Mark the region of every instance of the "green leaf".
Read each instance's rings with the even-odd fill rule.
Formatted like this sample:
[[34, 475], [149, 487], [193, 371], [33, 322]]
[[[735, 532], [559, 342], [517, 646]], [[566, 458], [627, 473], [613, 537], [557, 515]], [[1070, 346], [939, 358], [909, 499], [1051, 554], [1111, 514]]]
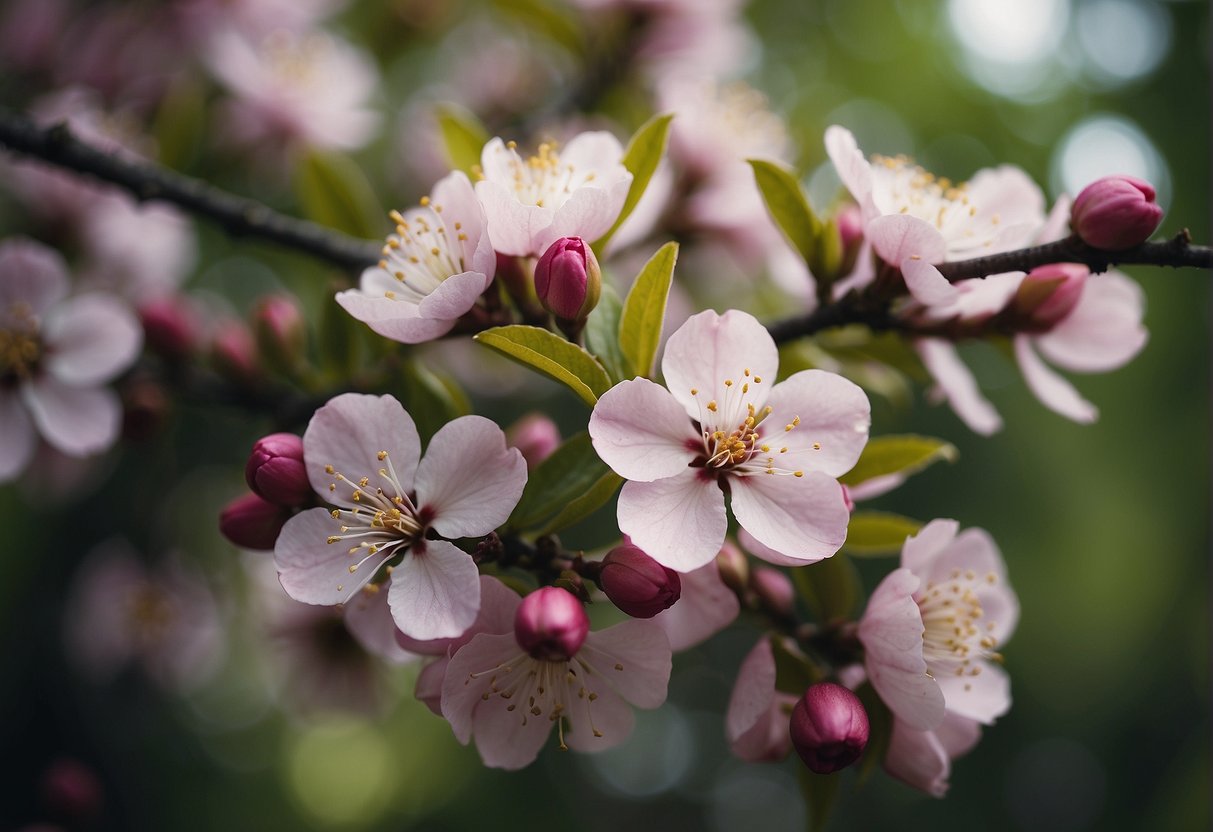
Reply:
[[670, 242], [661, 247], [641, 270], [624, 303], [619, 332], [620, 350], [627, 361], [630, 374], [649, 377], [660, 340], [668, 296], [678, 252], [678, 243]]
[[441, 377], [417, 361], [408, 361], [402, 368], [405, 401], [423, 441], [427, 441], [446, 423], [470, 412], [469, 401], [452, 379]]
[[805, 801], [807, 813], [807, 829], [811, 832], [820, 832], [826, 827], [839, 793], [841, 778], [840, 773], [836, 772], [828, 775], [816, 774], [801, 764], [798, 768], [798, 777], [802, 795]]
[[785, 693], [799, 697], [813, 684], [822, 680], [822, 674], [809, 658], [797, 648], [794, 642], [773, 634], [769, 636], [776, 667], [776, 690]]
[[635, 208], [645, 191], [664, 154], [673, 114], [659, 114], [652, 117], [633, 134], [625, 151], [622, 161], [624, 166], [634, 176], [620, 214], [610, 229], [591, 246], [597, 252], [603, 251], [608, 242]]
[[546, 523], [536, 534], [541, 535], [555, 533], [571, 526], [589, 516], [610, 501], [623, 482], [623, 478], [609, 470], [581, 496], [571, 501], [554, 517]]
[[945, 440], [917, 435], [886, 435], [870, 439], [855, 466], [846, 474], [839, 478], [841, 483], [848, 485], [856, 485], [878, 477], [893, 474], [909, 475], [922, 470], [939, 460], [954, 462], [958, 455], [957, 449]]
[[606, 371], [596, 359], [580, 347], [545, 329], [523, 325], [512, 325], [488, 329], [474, 336], [476, 340], [512, 359], [541, 373], [567, 386], [592, 408], [598, 398], [613, 385]]
[[298, 166], [294, 181], [295, 190], [305, 216], [316, 223], [365, 239], [385, 237], [385, 215], [366, 176], [357, 164], [347, 156], [333, 152], [311, 151]]
[[750, 159], [757, 183], [769, 212], [793, 246], [808, 263], [814, 258], [818, 240], [822, 234], [822, 224], [809, 205], [795, 173], [780, 164], [766, 160]]
[[873, 511], [857, 511], [852, 514], [844, 547], [847, 552], [855, 556], [866, 557], [894, 555], [900, 552], [907, 537], [917, 533], [922, 525], [919, 521], [896, 514]]
[[480, 164], [482, 151], [490, 138], [486, 129], [470, 112], [451, 104], [445, 104], [438, 106], [435, 113], [448, 162], [452, 168], [471, 175], [474, 168]]
[[856, 610], [862, 594], [860, 577], [854, 564], [845, 553], [839, 552], [831, 557], [809, 565], [791, 570], [795, 587], [818, 622], [827, 623], [834, 620], [850, 618]]
[[537, 526], [595, 488], [610, 470], [599, 458], [594, 450], [588, 433], [582, 432], [568, 439], [531, 473], [522, 495], [508, 522], [511, 528], [523, 529]]
[[584, 334], [587, 350], [597, 358], [607, 371], [613, 381], [618, 382], [630, 377], [627, 372], [627, 363], [621, 351], [618, 337], [620, 320], [622, 313], [622, 302], [614, 288], [604, 282], [598, 304], [587, 318]]

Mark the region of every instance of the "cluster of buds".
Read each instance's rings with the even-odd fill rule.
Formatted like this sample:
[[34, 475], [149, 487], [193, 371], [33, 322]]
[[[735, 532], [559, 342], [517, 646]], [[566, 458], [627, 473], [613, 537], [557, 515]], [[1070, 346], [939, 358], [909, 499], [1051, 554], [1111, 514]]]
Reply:
[[245, 469], [245, 479], [252, 492], [230, 501], [220, 514], [220, 530], [229, 541], [243, 548], [258, 550], [272, 550], [283, 527], [297, 509], [308, 505], [312, 499], [312, 490], [304, 463], [302, 439], [294, 433], [275, 433], [259, 439], [254, 445]]

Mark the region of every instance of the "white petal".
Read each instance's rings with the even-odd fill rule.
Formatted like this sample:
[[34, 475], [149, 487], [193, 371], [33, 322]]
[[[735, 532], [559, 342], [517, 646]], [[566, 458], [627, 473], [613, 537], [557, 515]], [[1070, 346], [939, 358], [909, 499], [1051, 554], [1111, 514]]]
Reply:
[[456, 320], [471, 309], [490, 282], [484, 274], [479, 272], [465, 272], [448, 277], [442, 281], [437, 288], [420, 302], [418, 309], [421, 316], [438, 320]]
[[875, 217], [878, 212], [873, 202], [872, 195], [873, 184], [870, 164], [861, 152], [853, 135], [848, 129], [833, 124], [825, 131], [825, 145], [828, 155], [844, 185], [859, 205], [865, 219], [869, 220]]
[[917, 533], [906, 540], [902, 551], [900, 565], [910, 570], [923, 581], [932, 580], [939, 571], [935, 565], [937, 559], [954, 540], [959, 530], [959, 522], [951, 519], [935, 519], [920, 529]]
[[70, 456], [87, 456], [104, 450], [116, 443], [121, 425], [122, 410], [117, 396], [109, 389], [72, 387], [48, 377], [33, 380], [21, 388], [23, 398], [42, 436], [55, 448]]
[[40, 316], [67, 294], [69, 282], [67, 268], [62, 256], [56, 251], [32, 240], [19, 238], [7, 240], [0, 244], [0, 315], [7, 316], [14, 306], [23, 306], [36, 316]]
[[[778, 369], [778, 351], [769, 333], [753, 316], [735, 309], [719, 315], [710, 309], [692, 316], [669, 338], [662, 360], [662, 368], [668, 389], [691, 417], [702, 420], [709, 400], [725, 394], [724, 380], [730, 380], [740, 387], [746, 380], [745, 370], [749, 369], [752, 377], [762, 378], [763, 382], [753, 384], [746, 400], [761, 410]], [[720, 424], [739, 423], [744, 416], [744, 408], [737, 408], [740, 415], [734, 422], [721, 401]], [[698, 390], [698, 395], [691, 395], [692, 389]]]
[[[496, 258], [488, 239], [484, 211], [467, 176], [462, 171], [453, 171], [435, 184], [431, 192], [431, 202], [436, 206], [441, 206], [443, 219], [447, 230], [448, 239], [459, 241], [466, 265], [470, 271], [479, 272], [490, 278], [495, 272]], [[458, 237], [460, 233], [464, 235], [465, 240]], [[461, 228], [454, 228], [457, 222]]]
[[1081, 372], [1101, 372], [1119, 368], [1138, 354], [1148, 340], [1148, 332], [1142, 324], [1144, 298], [1140, 286], [1119, 272], [1111, 271], [1104, 275], [1093, 275], [1085, 282], [1082, 295], [1072, 312], [1051, 331], [1036, 337], [1035, 344], [1050, 361], [1066, 369]]
[[710, 562], [718, 553], [724, 541], [727, 528], [727, 518], [723, 493], [714, 479], [704, 476], [702, 469], [688, 469], [687, 473], [649, 483], [630, 481], [625, 483], [619, 497], [617, 515], [620, 531], [631, 537], [632, 542], [660, 564], [679, 572], [690, 572]]
[[[819, 370], [804, 370], [793, 375], [773, 388], [768, 403], [772, 411], [763, 424], [763, 440], [776, 447], [789, 447], [788, 453], [776, 456], [781, 465], [820, 472], [837, 477], [851, 470], [867, 442], [871, 420], [869, 400], [861, 388], [839, 375]], [[791, 431], [783, 429], [795, 419], [800, 421]]]
[[947, 790], [951, 767], [950, 757], [933, 731], [921, 731], [911, 728], [902, 720], [894, 719], [892, 733], [884, 762], [885, 771], [909, 785], [935, 797], [943, 797]]
[[445, 656], [456, 652], [476, 635], [482, 632], [491, 634], [512, 633], [516, 611], [521, 601], [519, 595], [493, 576], [480, 575], [481, 593], [480, 609], [472, 626], [459, 637], [419, 641], [396, 631], [396, 640], [404, 650], [424, 655]]
[[417, 655], [409, 652], [399, 645], [395, 637], [397, 630], [391, 614], [385, 587], [380, 586], [374, 592], [360, 591], [345, 604], [344, 615], [346, 627], [363, 648], [393, 664], [404, 664], [418, 659]]
[[356, 484], [362, 476], [370, 478], [372, 487], [383, 486], [386, 492], [391, 487], [377, 472], [387, 464], [378, 458], [379, 451], [386, 451], [403, 489], [411, 492], [420, 453], [420, 439], [412, 418], [394, 397], [347, 393], [333, 398], [313, 415], [303, 438], [305, 460], [310, 482], [318, 494], [330, 501], [348, 502], [351, 488], [342, 482], [334, 491], [328, 487], [335, 481], [334, 475], [326, 472], [326, 465]]
[[[473, 728], [473, 714], [483, 700], [482, 695], [492, 683], [491, 675], [483, 672], [511, 661], [521, 653], [512, 632], [505, 634], [478, 634], [469, 643], [458, 650], [450, 661], [442, 687], [442, 714], [448, 720], [457, 739], [464, 744], [469, 743]], [[507, 703], [503, 700], [500, 704], [503, 711]]]
[[991, 724], [1010, 709], [1011, 702], [1009, 678], [1005, 671], [995, 665], [983, 662], [977, 675], [958, 676], [946, 674], [937, 680], [944, 696], [948, 712], [986, 724]]
[[662, 629], [651, 621], [629, 620], [603, 630], [589, 633], [577, 657], [590, 663], [594, 670], [624, 698], [635, 706], [648, 709], [658, 707], [665, 701], [672, 664], [670, 646]]
[[550, 225], [535, 237], [534, 243], [535, 251], [543, 252], [560, 237], [582, 237], [588, 244], [596, 240], [609, 230], [619, 215], [630, 187], [631, 177], [630, 173], [625, 180], [617, 183], [609, 189], [597, 187], [583, 187], [576, 189], [567, 201], [557, 209]]
[[484, 208], [489, 236], [494, 250], [499, 253], [517, 256], [538, 256], [542, 254], [535, 241], [551, 225], [554, 214], [553, 209], [522, 204], [506, 185], [487, 178], [475, 184], [476, 194]]
[[914, 345], [924, 365], [955, 412], [968, 427], [979, 434], [989, 436], [1003, 427], [1002, 419], [989, 401], [982, 396], [973, 375], [961, 361], [953, 345], [940, 339], [925, 338], [914, 341]]
[[25, 469], [37, 446], [37, 436], [33, 424], [22, 402], [19, 394], [14, 391], [0, 391], [0, 482], [6, 482], [16, 478]]
[[459, 637], [474, 623], [480, 604], [480, 585], [477, 567], [470, 556], [445, 540], [427, 540], [416, 542], [393, 572], [388, 597], [393, 619], [404, 634], [415, 640]]
[[46, 361], [47, 370], [63, 382], [75, 386], [91, 386], [107, 382], [129, 367], [137, 357], [142, 344], [142, 331], [138, 322], [127, 306], [116, 298], [100, 293], [93, 293], [71, 299], [55, 307], [46, 317], [43, 334], [49, 349]]
[[802, 564], [814, 562], [833, 555], [843, 545], [850, 516], [840, 485], [833, 478], [819, 472], [808, 471], [801, 477], [762, 474], [730, 478], [732, 510], [739, 524], [759, 541], [782, 555], [796, 559]]
[[928, 306], [951, 304], [957, 301], [959, 294], [955, 286], [947, 280], [935, 266], [925, 260], [915, 257], [900, 260], [900, 267], [908, 290], [915, 299]]
[[295, 600], [308, 604], [333, 605], [344, 603], [362, 589], [375, 575], [380, 565], [391, 556], [392, 551], [380, 552], [351, 573], [349, 567], [359, 562], [368, 553], [361, 549], [352, 554], [348, 552], [350, 546], [345, 540], [327, 544], [328, 538], [337, 532], [338, 524], [325, 508], [313, 508], [291, 517], [282, 529], [274, 548], [274, 559], [283, 589]]
[[934, 263], [944, 262], [947, 250], [943, 236], [931, 223], [908, 214], [891, 214], [877, 217], [868, 223], [865, 233], [873, 248], [884, 261], [892, 265], [899, 266], [909, 258]]
[[615, 747], [624, 742], [633, 730], [635, 718], [631, 707], [607, 686], [594, 686], [592, 679], [586, 686], [587, 691], [596, 694], [594, 701], [590, 703], [588, 695], [582, 699], [574, 690], [569, 693], [570, 706], [566, 716], [568, 723], [564, 737], [569, 748], [584, 753], [595, 753]]
[[419, 306], [408, 301], [368, 294], [363, 290], [347, 290], [337, 294], [334, 299], [354, 318], [365, 323], [378, 334], [401, 343], [416, 344], [436, 339], [447, 333], [454, 325], [454, 319], [424, 317]]
[[601, 459], [619, 475], [629, 480], [648, 481], [674, 476], [684, 471], [702, 450], [702, 440], [696, 436], [689, 418], [682, 405], [664, 388], [646, 379], [638, 378], [615, 385], [603, 395], [595, 406], [589, 422], [589, 431], [595, 450]]
[[1090, 424], [1098, 418], [1098, 409], [1082, 397], [1070, 383], [1048, 367], [1033, 350], [1030, 336], [1020, 334], [1014, 337], [1014, 352], [1027, 386], [1042, 404], [1055, 412], [1081, 424]]
[[679, 600], [672, 606], [650, 619], [665, 631], [672, 651], [678, 652], [697, 645], [731, 624], [740, 613], [740, 603], [735, 593], [722, 582], [717, 565], [712, 561], [704, 566], [680, 576], [681, 592]]

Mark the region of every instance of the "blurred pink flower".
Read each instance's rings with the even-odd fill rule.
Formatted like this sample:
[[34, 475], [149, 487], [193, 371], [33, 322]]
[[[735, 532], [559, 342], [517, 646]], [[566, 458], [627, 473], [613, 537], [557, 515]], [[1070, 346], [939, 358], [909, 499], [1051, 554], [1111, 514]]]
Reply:
[[790, 751], [789, 717], [798, 697], [776, 690], [776, 666], [773, 650], [768, 636], [764, 635], [746, 656], [740, 667], [731, 695], [726, 716], [726, 736], [733, 754], [746, 762], [762, 762], [783, 760]]

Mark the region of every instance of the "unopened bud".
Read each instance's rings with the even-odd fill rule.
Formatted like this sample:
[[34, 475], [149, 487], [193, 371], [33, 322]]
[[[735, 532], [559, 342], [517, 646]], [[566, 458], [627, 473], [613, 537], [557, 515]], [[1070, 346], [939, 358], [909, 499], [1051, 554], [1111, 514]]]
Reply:
[[228, 320], [219, 324], [215, 330], [212, 338], [211, 353], [212, 362], [219, 373], [230, 380], [245, 385], [252, 385], [262, 378], [257, 357], [257, 349], [252, 334], [244, 323], [236, 320]]
[[601, 270], [592, 250], [580, 237], [566, 237], [558, 240], [549, 247], [540, 258], [535, 268], [534, 283], [537, 297], [544, 308], [560, 319], [571, 321], [580, 321], [585, 319], [598, 303], [601, 289]]
[[726, 540], [716, 558], [716, 563], [720, 577], [724, 584], [736, 593], [742, 593], [746, 588], [749, 581], [749, 566], [745, 555], [738, 547], [731, 542]]
[[783, 616], [791, 615], [794, 608], [795, 591], [791, 581], [783, 571], [769, 567], [760, 567], [753, 570], [750, 580], [750, 587], [756, 594], [765, 608]]
[[606, 595], [620, 610], [635, 618], [651, 618], [674, 604], [680, 598], [681, 582], [678, 573], [659, 564], [639, 548], [629, 543], [625, 543], [610, 551], [604, 560], [598, 579], [599, 584]]
[[550, 661], [567, 661], [577, 654], [589, 631], [589, 619], [580, 601], [563, 589], [548, 586], [539, 589], [525, 597], [518, 608], [515, 617], [515, 635], [518, 645], [535, 659]]
[[143, 327], [146, 343], [152, 351], [168, 359], [179, 360], [189, 357], [198, 347], [199, 337], [199, 325], [194, 313], [182, 297], [169, 296], [152, 300], [140, 306], [138, 312]]
[[1032, 270], [1021, 282], [1012, 302], [1012, 308], [1035, 327], [1048, 330], [1070, 314], [1081, 297], [1089, 269], [1084, 264], [1058, 263], [1045, 265]]
[[288, 372], [299, 365], [307, 343], [306, 323], [296, 302], [289, 296], [279, 294], [265, 296], [258, 301], [252, 312], [251, 321], [259, 350], [269, 366]]
[[808, 768], [817, 774], [829, 774], [847, 767], [861, 755], [868, 741], [870, 729], [868, 717], [860, 700], [851, 690], [829, 681], [811, 685], [792, 710], [790, 732], [793, 745]]
[[219, 523], [220, 532], [231, 542], [242, 548], [257, 550], [272, 550], [282, 528], [292, 515], [288, 509], [267, 501], [255, 494], [247, 494], [228, 503], [221, 512]]
[[302, 506], [310, 500], [312, 490], [304, 463], [302, 438], [292, 433], [275, 433], [259, 439], [254, 445], [245, 469], [246, 481], [254, 493], [275, 504], [288, 507]]
[[1071, 211], [1071, 227], [1084, 242], [1096, 248], [1115, 251], [1131, 248], [1146, 241], [1160, 224], [1164, 212], [1155, 201], [1155, 189], [1148, 182], [1129, 176], [1119, 175], [1105, 177], [1095, 181], [1082, 190], [1074, 202]]
[[834, 219], [840, 239], [842, 257], [838, 272], [839, 276], [849, 275], [854, 269], [864, 238], [863, 213], [857, 204], [849, 203], [838, 212]]
[[528, 470], [532, 470], [555, 451], [561, 442], [561, 436], [556, 423], [544, 414], [536, 412], [523, 417], [506, 431], [506, 440], [508, 445], [519, 450], [527, 464]]

